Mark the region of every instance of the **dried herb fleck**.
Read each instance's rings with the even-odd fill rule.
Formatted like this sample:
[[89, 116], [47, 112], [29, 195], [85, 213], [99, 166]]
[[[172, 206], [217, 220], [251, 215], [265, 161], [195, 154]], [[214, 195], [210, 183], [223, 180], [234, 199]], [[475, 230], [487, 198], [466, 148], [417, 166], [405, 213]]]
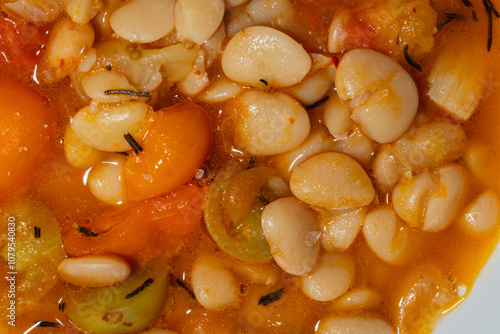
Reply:
[[50, 321], [35, 321], [35, 327], [50, 327], [55, 328], [59, 326], [59, 323]]
[[155, 281], [151, 278], [148, 278], [145, 282], [140, 285], [139, 287], [127, 295], [126, 295], [125, 299], [127, 299], [131, 298], [135, 296], [141, 292]]
[[136, 154], [138, 154], [143, 151], [143, 149], [132, 136], [128, 133], [124, 135], [124, 137], [127, 142], [131, 147], [135, 153]]
[[36, 226], [34, 226], [34, 238], [40, 238], [41, 236], [41, 228]]
[[308, 111], [316, 108], [320, 106], [329, 100], [329, 96], [325, 96], [325, 97], [318, 101], [310, 105], [304, 107]]
[[188, 287], [185, 282], [178, 278], [176, 278], [176, 283], [189, 294], [191, 298], [196, 299], [195, 295], [194, 294]]
[[409, 47], [407, 43], [404, 48], [404, 56], [406, 61], [413, 67], [419, 71], [421, 71], [422, 73], [423, 69], [422, 66], [416, 62], [416, 61], [411, 58], [408, 52]]
[[266, 306], [270, 304], [279, 300], [284, 292], [285, 288], [280, 288], [282, 289], [277, 290], [266, 295], [261, 297], [258, 302], [258, 305]]
[[130, 90], [116, 89], [114, 90], [107, 90], [103, 93], [106, 95], [116, 95], [114, 94], [123, 95], [130, 95], [138, 97], [151, 97], [153, 93], [149, 92], [138, 92]]

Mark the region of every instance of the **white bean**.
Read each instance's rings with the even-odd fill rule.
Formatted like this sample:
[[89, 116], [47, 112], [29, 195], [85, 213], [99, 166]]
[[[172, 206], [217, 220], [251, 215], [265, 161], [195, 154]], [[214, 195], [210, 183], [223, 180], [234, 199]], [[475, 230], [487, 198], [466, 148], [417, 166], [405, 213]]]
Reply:
[[348, 100], [352, 109], [352, 119], [361, 126], [362, 130], [371, 138], [376, 141], [382, 143], [392, 142], [402, 135], [412, 123], [418, 108], [419, 98], [416, 86], [412, 78], [395, 60], [381, 53], [367, 49], [355, 49], [346, 53], [338, 65], [335, 80], [335, 84], [339, 97], [343, 100]]
[[74, 166], [78, 168], [87, 168], [91, 166], [102, 158], [102, 152], [87, 144], [81, 141], [74, 133], [70, 125], [66, 129], [64, 138], [63, 142], [64, 146], [64, 150], [66, 159]]
[[174, 8], [175, 0], [134, 0], [127, 2], [112, 13], [109, 20], [111, 27], [116, 34], [123, 38], [133, 42], [143, 43], [147, 43], [155, 41], [167, 35], [174, 27]]
[[354, 241], [362, 225], [366, 211], [363, 207], [357, 209], [353, 209], [329, 211], [322, 211], [319, 222], [322, 232], [321, 242], [323, 247], [328, 250], [347, 250]]
[[127, 157], [116, 154], [94, 166], [88, 174], [87, 184], [91, 193], [97, 198], [103, 202], [113, 205], [118, 205], [126, 202], [127, 196], [123, 172]]
[[125, 75], [117, 71], [109, 71], [105, 69], [91, 74], [82, 80], [82, 86], [87, 96], [93, 100], [105, 103], [114, 103], [128, 101], [133, 99], [137, 99], [137, 97], [126, 94], [114, 94], [106, 95], [105, 91], [118, 89], [123, 90], [137, 91], [128, 81]]
[[351, 157], [357, 161], [365, 166], [370, 165], [376, 150], [376, 143], [360, 130], [359, 126], [354, 126], [346, 138], [342, 140], [337, 140], [337, 146], [335, 150], [343, 153]]
[[89, 23], [85, 24], [77, 24], [73, 22], [68, 18], [64, 18], [57, 22], [50, 32], [49, 39], [41, 57], [40, 68], [44, 75], [46, 80], [50, 82], [56, 81], [65, 77], [78, 67], [85, 57], [86, 53], [91, 49], [95, 36], [93, 28]]
[[57, 269], [62, 278], [74, 285], [88, 287], [104, 287], [114, 285], [123, 281], [130, 275], [131, 269], [128, 263], [120, 257], [113, 255], [91, 255], [77, 258], [67, 258], [60, 263]]
[[2, 1], [2, 9], [8, 12], [14, 16], [20, 17], [24, 20], [32, 22], [38, 22], [51, 21], [57, 18], [64, 8], [66, 0], [15, 0], [13, 1]]
[[206, 90], [196, 96], [196, 98], [205, 102], [224, 102], [229, 100], [239, 94], [243, 89], [240, 85], [231, 81], [225, 77], [221, 76], [213, 80]]
[[333, 18], [328, 31], [328, 51], [332, 53], [338, 53], [343, 52], [347, 50], [347, 45], [349, 41], [349, 33], [344, 29], [352, 23], [354, 19], [352, 15], [351, 10], [345, 7], [341, 6], [337, 6], [334, 13]]
[[294, 149], [292, 151], [277, 155], [273, 157], [273, 163], [280, 171], [282, 175], [286, 176], [287, 180], [289, 179], [293, 170], [304, 161], [315, 154], [328, 151], [333, 151], [337, 146], [333, 138], [329, 136], [323, 131], [317, 129], [312, 131], [303, 143]]
[[434, 188], [436, 184], [433, 175], [428, 172], [423, 173], [408, 180], [403, 180], [396, 185], [392, 194], [393, 206], [398, 216], [402, 219], [409, 225], [416, 228], [421, 226], [424, 212], [428, 199], [429, 194]]
[[221, 55], [226, 44], [226, 38], [225, 25], [223, 21], [215, 32], [202, 46], [206, 53], [205, 60], [205, 64], [207, 69], [211, 67], [214, 63], [215, 64], [219, 57]]
[[229, 79], [245, 84], [251, 85], [257, 87], [263, 87], [263, 79], [269, 86], [282, 87], [288, 87], [298, 83], [307, 75], [311, 67], [311, 59], [309, 55], [300, 44], [287, 35], [273, 28], [261, 26], [254, 26], [245, 29], [236, 34], [228, 43], [222, 57], [222, 67], [225, 74]]
[[253, 283], [258, 284], [263, 284], [269, 286], [271, 286], [278, 282], [281, 277], [281, 271], [269, 262], [265, 263], [260, 263], [256, 264], [248, 262], [240, 263], [242, 262], [230, 262], [231, 270], [244, 277]]
[[249, 0], [225, 0], [225, 4], [227, 8], [230, 8], [239, 6], [247, 2]]
[[308, 159], [298, 166], [292, 173], [290, 184], [292, 193], [304, 202], [330, 210], [351, 208], [364, 206], [370, 203], [375, 197], [375, 191], [370, 179], [364, 170], [356, 161], [344, 154], [333, 152], [329, 152], [316, 155]]
[[208, 86], [210, 82], [207, 74], [205, 68], [205, 55], [206, 53], [204, 49], [200, 49], [199, 51], [193, 67], [191, 71], [187, 76], [177, 83], [177, 88], [185, 95], [189, 96], [193, 96], [199, 93], [204, 90]]
[[79, 139], [85, 143], [103, 151], [113, 152], [130, 150], [130, 146], [124, 138], [124, 134], [128, 133], [135, 138], [139, 138], [140, 130], [146, 122], [146, 116], [153, 108], [142, 102], [134, 101], [115, 104], [98, 104], [95, 113], [87, 106], [82, 109], [74, 116], [72, 124], [72, 129]]
[[349, 131], [353, 128], [354, 123], [351, 118], [351, 108], [347, 102], [342, 102], [336, 93], [333, 93], [325, 104], [324, 109], [324, 118], [325, 124], [331, 134], [337, 139], [346, 139]]
[[463, 159], [465, 163], [466, 168], [483, 184], [487, 184], [488, 176], [495, 171], [492, 170], [492, 164], [488, 163], [492, 160], [492, 153], [490, 149], [484, 143], [474, 140], [469, 142], [464, 153]]
[[213, 35], [221, 23], [224, 15], [225, 5], [223, 0], [213, 0], [209, 1], [201, 0], [177, 0], [175, 7], [175, 27], [180, 36], [184, 39], [189, 40], [201, 45], [209, 38]]
[[272, 26], [281, 28], [288, 27], [294, 22], [294, 9], [289, 0], [251, 0], [241, 7], [232, 9], [227, 12], [227, 32], [229, 36], [233, 36], [238, 32], [248, 27], [260, 25], [267, 26]]
[[393, 334], [395, 333], [392, 327], [386, 322], [380, 319], [374, 317], [366, 316], [342, 317], [330, 316], [320, 321], [315, 334], [389, 334]]
[[462, 227], [477, 233], [484, 233], [490, 231], [498, 223], [499, 209], [499, 199], [497, 194], [492, 190], [488, 190], [484, 192], [471, 203], [470, 203], [462, 214], [459, 221]]
[[239, 303], [238, 290], [236, 283], [232, 275], [216, 258], [208, 257], [202, 257], [197, 260], [193, 267], [191, 280], [194, 293], [198, 302], [204, 307], [211, 310], [220, 310], [231, 306], [235, 306]]
[[461, 157], [464, 152], [467, 141], [466, 135], [461, 127], [457, 125], [443, 122], [433, 122], [428, 124], [418, 127], [414, 134], [410, 136], [411, 140], [410, 152], [408, 154], [408, 159], [413, 166], [428, 168], [435, 168], [454, 161]]
[[384, 261], [390, 263], [400, 263], [406, 259], [406, 255], [409, 231], [404, 227], [402, 222], [394, 211], [393, 208], [387, 205], [376, 207], [367, 213], [363, 226], [363, 233], [368, 245], [377, 256]]
[[235, 125], [235, 142], [237, 146], [251, 154], [258, 155], [273, 155], [289, 151], [297, 147], [305, 140], [309, 133], [310, 129], [310, 123], [308, 115], [304, 108], [295, 100], [288, 95], [280, 92], [270, 93], [254, 90], [248, 90], [236, 97], [227, 109], [228, 109]]
[[376, 308], [380, 303], [381, 299], [379, 295], [373, 290], [366, 288], [362, 289], [357, 289], [349, 292], [343, 296], [338, 299], [335, 304], [335, 309], [338, 309], [346, 311], [356, 311], [360, 309], [365, 309]]
[[377, 185], [385, 191], [392, 189], [399, 181], [401, 176], [401, 167], [399, 162], [394, 155], [393, 156], [388, 148], [384, 148], [378, 152], [374, 160], [372, 168], [375, 180]]
[[65, 8], [66, 12], [75, 23], [82, 23], [80, 24], [88, 23], [104, 6], [103, 1], [99, 0], [67, 0]]
[[97, 61], [97, 52], [95, 48], [91, 48], [85, 55], [85, 56], [82, 62], [78, 65], [77, 70], [79, 72], [83, 72], [83, 73], [87, 72], [94, 66]]
[[465, 192], [466, 182], [465, 170], [457, 165], [449, 165], [439, 169], [439, 184], [430, 195], [425, 212], [422, 229], [429, 232], [436, 232], [441, 230], [448, 226], [458, 214], [457, 210], [461, 204]]
[[327, 254], [321, 257], [315, 269], [308, 275], [301, 278], [301, 289], [310, 298], [317, 301], [330, 301], [344, 294], [353, 283], [355, 272], [355, 262], [351, 256], [342, 254]]
[[307, 275], [315, 267], [319, 253], [319, 241], [320, 233], [317, 229], [314, 218], [309, 210], [294, 197], [285, 197], [272, 202], [262, 211], [262, 226], [266, 240], [268, 241], [273, 257], [277, 264], [286, 272], [293, 275]]
[[304, 105], [310, 105], [318, 101], [322, 98], [326, 96], [334, 84], [336, 69], [335, 65], [332, 63], [331, 58], [316, 54], [310, 54], [313, 61], [310, 72], [304, 80], [290, 89], [290, 93]]

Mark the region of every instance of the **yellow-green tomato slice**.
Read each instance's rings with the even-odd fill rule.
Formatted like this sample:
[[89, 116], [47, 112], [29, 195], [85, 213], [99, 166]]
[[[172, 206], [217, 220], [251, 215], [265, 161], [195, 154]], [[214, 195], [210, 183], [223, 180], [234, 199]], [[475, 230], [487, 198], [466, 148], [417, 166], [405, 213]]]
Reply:
[[158, 263], [146, 265], [122, 283], [107, 288], [93, 289], [88, 288], [70, 292], [66, 299], [66, 308], [68, 317], [78, 326], [84, 330], [94, 334], [108, 334], [133, 333], [143, 329], [156, 320], [163, 308], [167, 297], [168, 285], [167, 281], [168, 273], [168, 266]]
[[[237, 259], [249, 262], [264, 262], [270, 260], [272, 257], [269, 246], [264, 236], [261, 224], [261, 212], [262, 208], [250, 204], [255, 201], [258, 194], [258, 188], [262, 187], [262, 177], [272, 177], [275, 173], [248, 170], [234, 176], [237, 180], [248, 180], [256, 182], [254, 183], [243, 182], [237, 181], [239, 185], [246, 185], [237, 190], [233, 188], [237, 186], [233, 182], [233, 173], [227, 171], [219, 173], [210, 187], [205, 210], [205, 220], [206, 226], [211, 236], [221, 249]], [[231, 218], [237, 216], [244, 217], [239, 221], [235, 221]], [[238, 204], [232, 205], [228, 203], [238, 203], [238, 199], [242, 201]], [[228, 209], [234, 212], [227, 212]], [[260, 175], [256, 179], [255, 175]], [[239, 210], [234, 210], [235, 206]], [[242, 176], [243, 173], [248, 174]], [[224, 204], [229, 207], [227, 209]]]
[[[37, 303], [52, 287], [58, 280], [57, 265], [66, 257], [59, 228], [56, 220], [50, 212], [37, 202], [25, 199], [2, 205], [0, 236], [0, 245], [4, 239], [5, 245], [1, 251], [0, 255], [9, 265], [9, 272], [17, 272], [16, 287], [17, 310], [19, 314]], [[0, 301], [8, 295], [4, 294], [0, 299]]]

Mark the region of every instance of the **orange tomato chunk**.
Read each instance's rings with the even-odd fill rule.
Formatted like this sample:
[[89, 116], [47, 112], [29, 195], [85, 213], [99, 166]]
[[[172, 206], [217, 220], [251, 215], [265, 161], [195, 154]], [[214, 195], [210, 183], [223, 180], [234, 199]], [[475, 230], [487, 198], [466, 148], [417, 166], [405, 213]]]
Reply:
[[130, 157], [125, 165], [124, 176], [128, 199], [135, 201], [150, 198], [170, 192], [192, 179], [203, 163], [211, 145], [212, 132], [210, 119], [206, 110], [201, 106], [192, 102], [187, 102], [157, 111], [150, 116], [149, 123], [149, 129], [142, 140], [137, 140], [143, 149], [138, 155]]
[[206, 195], [206, 189], [192, 184], [188, 184], [165, 196], [133, 204], [125, 208], [115, 209], [101, 216], [83, 227], [94, 236], [89, 236], [73, 228], [63, 234], [63, 239], [66, 250], [73, 256], [80, 256], [92, 254], [115, 254], [132, 261], [145, 261], [156, 257], [173, 255], [183, 244], [185, 239], [200, 227], [203, 213], [203, 207]]
[[0, 79], [0, 201], [15, 193], [22, 191], [23, 187], [29, 182], [35, 172], [40, 166], [49, 153], [54, 142], [55, 133], [54, 126], [55, 119], [51, 110], [42, 96], [32, 89], [4, 79]]

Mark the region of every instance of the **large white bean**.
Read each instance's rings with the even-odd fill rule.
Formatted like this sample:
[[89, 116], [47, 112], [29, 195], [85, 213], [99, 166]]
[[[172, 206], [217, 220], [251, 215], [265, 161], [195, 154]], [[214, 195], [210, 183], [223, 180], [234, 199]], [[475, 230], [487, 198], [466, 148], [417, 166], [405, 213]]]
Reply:
[[433, 175], [427, 171], [408, 180], [403, 180], [396, 185], [392, 194], [393, 206], [399, 217], [412, 227], [420, 227], [429, 195], [436, 185], [436, 182]]
[[374, 317], [367, 316], [341, 317], [331, 316], [321, 320], [318, 325], [316, 334], [389, 334], [393, 334], [395, 333], [392, 327], [385, 321]]
[[346, 138], [342, 140], [337, 140], [337, 144], [336, 151], [342, 152], [351, 157], [360, 163], [364, 166], [370, 165], [376, 150], [376, 143], [360, 130], [359, 126], [354, 126]]
[[335, 84], [339, 97], [343, 100], [349, 100], [352, 111], [352, 119], [359, 124], [364, 132], [375, 141], [382, 143], [392, 142], [402, 135], [412, 123], [418, 108], [419, 98], [416, 86], [412, 78], [395, 60], [381, 53], [367, 49], [355, 49], [346, 53], [338, 65], [335, 80]]
[[240, 85], [231, 81], [225, 77], [221, 76], [213, 80], [206, 90], [199, 94], [196, 98], [206, 102], [224, 102], [229, 100], [239, 94], [243, 89]]
[[111, 27], [116, 34], [123, 38], [133, 42], [143, 43], [147, 43], [155, 41], [167, 35], [174, 27], [174, 8], [175, 0], [134, 0], [127, 2], [112, 13], [109, 19]]
[[226, 7], [230, 8], [232, 7], [236, 7], [241, 5], [248, 1], [249, 0], [225, 0], [225, 3]]
[[372, 166], [373, 173], [376, 183], [382, 190], [387, 191], [391, 189], [399, 182], [401, 175], [401, 167], [399, 162], [397, 158], [392, 153], [389, 148], [385, 147], [377, 153]]
[[348, 132], [352, 129], [354, 124], [351, 118], [351, 108], [347, 102], [342, 102], [336, 93], [333, 93], [325, 104], [324, 109], [324, 120], [325, 124], [329, 131], [335, 138], [340, 139], [346, 139], [348, 135]]
[[91, 166], [102, 158], [102, 152], [87, 144], [80, 140], [74, 133], [71, 127], [72, 126], [68, 126], [65, 132], [64, 140], [63, 140], [65, 156], [68, 161], [74, 166], [78, 168], [87, 168]]
[[251, 154], [258, 155], [273, 155], [289, 151], [297, 147], [305, 140], [309, 133], [310, 129], [310, 123], [308, 115], [304, 108], [295, 100], [288, 95], [280, 92], [270, 93], [254, 90], [248, 90], [236, 97], [227, 108], [235, 125], [235, 142], [237, 146]]
[[73, 22], [82, 24], [87, 23], [102, 9], [104, 8], [104, 4], [102, 0], [67, 0], [65, 8], [66, 13], [70, 16]]
[[375, 191], [370, 179], [364, 170], [356, 161], [344, 154], [333, 152], [329, 152], [316, 155], [308, 159], [298, 166], [292, 173], [290, 184], [292, 193], [301, 200], [309, 204], [331, 210], [340, 209], [345, 209], [364, 206], [370, 203], [375, 197]]
[[270, 27], [258, 26], [254, 26], [245, 29], [237, 33], [229, 42], [222, 56], [222, 67], [226, 76], [232, 80], [257, 87], [263, 87], [263, 79], [269, 86], [284, 87], [291, 86], [300, 82], [308, 73], [311, 67], [311, 59], [309, 55], [300, 44], [284, 33]]
[[12, 1], [2, 1], [2, 9], [16, 17], [20, 17], [26, 21], [35, 22], [51, 21], [57, 18], [62, 11], [63, 11], [66, 0], [16, 0]]
[[470, 172], [484, 185], [488, 185], [488, 176], [495, 172], [493, 164], [489, 163], [493, 157], [492, 156], [493, 153], [485, 143], [475, 140], [469, 142], [464, 153], [463, 159], [465, 163], [466, 169]]
[[465, 170], [461, 167], [457, 165], [449, 165], [439, 169], [439, 184], [432, 192], [427, 203], [422, 229], [429, 232], [436, 232], [441, 230], [448, 226], [458, 214], [458, 209], [464, 199], [464, 195], [466, 186], [466, 177]]
[[362, 225], [366, 211], [364, 208], [359, 208], [355, 209], [351, 209], [335, 211], [322, 211], [319, 222], [322, 232], [321, 242], [323, 247], [328, 250], [347, 250], [354, 241]]
[[189, 40], [201, 45], [217, 30], [223, 19], [225, 7], [224, 0], [213, 0], [209, 1], [201, 0], [177, 0], [175, 7], [175, 27], [180, 36], [184, 39]]
[[380, 304], [381, 298], [375, 291], [367, 288], [362, 289], [357, 289], [349, 292], [338, 299], [335, 303], [334, 308], [345, 311], [356, 311], [360, 309], [365, 309], [376, 308]]
[[52, 29], [49, 35], [49, 39], [41, 57], [40, 68], [44, 75], [46, 80], [50, 82], [58, 80], [63, 78], [75, 70], [85, 57], [86, 53], [91, 49], [95, 36], [93, 28], [89, 23], [85, 24], [76, 24], [68, 18], [64, 18], [58, 21]]
[[459, 222], [462, 227], [477, 233], [484, 233], [489, 231], [497, 224], [499, 216], [499, 208], [500, 204], [498, 195], [492, 190], [487, 190], [478, 197], [471, 203], [467, 207], [461, 215]]
[[216, 258], [208, 257], [200, 257], [195, 263], [193, 267], [191, 280], [194, 293], [198, 302], [204, 307], [211, 310], [220, 310], [231, 306], [235, 306], [239, 303], [238, 290], [236, 282], [232, 275]]
[[435, 168], [454, 161], [461, 157], [464, 152], [467, 140], [464, 130], [458, 125], [442, 122], [433, 122], [419, 127], [417, 129], [411, 137], [411, 146], [409, 147], [408, 158], [411, 164], [418, 167], [431, 168]]
[[291, 151], [274, 156], [273, 161], [274, 165], [279, 169], [281, 174], [285, 176], [289, 180], [293, 170], [304, 161], [310, 157], [316, 154], [329, 151], [333, 151], [337, 147], [336, 143], [332, 137], [327, 135], [325, 132], [319, 129], [313, 129], [310, 134], [303, 143]]
[[[295, 10], [289, 0], [251, 0], [244, 6], [227, 11], [227, 32], [229, 36], [233, 36], [238, 32], [247, 27], [260, 25], [278, 27], [288, 27], [293, 23]], [[229, 0], [234, 1], [238, 0]]]
[[405, 261], [408, 241], [408, 230], [404, 227], [402, 222], [394, 211], [393, 208], [387, 205], [383, 205], [372, 209], [366, 216], [363, 226], [363, 233], [368, 245], [377, 256], [384, 261], [390, 263], [399, 263]]
[[87, 185], [91, 193], [100, 200], [108, 204], [117, 205], [125, 203], [127, 199], [127, 195], [123, 172], [127, 158], [118, 154], [114, 154], [100, 163], [94, 166], [89, 173], [87, 179]]
[[88, 97], [95, 101], [106, 103], [114, 103], [128, 101], [133, 99], [137, 99], [135, 96], [127, 94], [105, 94], [105, 91], [112, 90], [124, 90], [137, 91], [128, 81], [125, 75], [117, 71], [109, 71], [105, 69], [91, 74], [82, 80], [82, 87]]
[[203, 91], [208, 86], [210, 82], [205, 67], [205, 55], [206, 53], [204, 49], [198, 50], [198, 55], [194, 63], [193, 67], [191, 71], [187, 76], [177, 83], [177, 87], [180, 91], [182, 93], [187, 96], [193, 96]]
[[146, 115], [153, 109], [143, 102], [133, 101], [115, 104], [98, 104], [96, 112], [87, 106], [77, 112], [73, 119], [72, 128], [75, 134], [85, 143], [103, 151], [115, 152], [116, 151], [126, 151], [130, 150], [130, 146], [123, 136], [127, 133], [138, 139], [141, 128], [146, 124]]
[[315, 267], [319, 253], [319, 243], [320, 233], [317, 229], [314, 218], [309, 210], [294, 197], [285, 197], [272, 202], [262, 211], [262, 226], [266, 240], [268, 241], [273, 257], [277, 264], [286, 272], [293, 275], [307, 275]]
[[355, 262], [351, 256], [342, 254], [327, 254], [321, 257], [315, 269], [308, 275], [301, 278], [301, 288], [304, 293], [313, 300], [322, 301], [330, 301], [344, 294], [353, 283], [355, 272]]
[[76, 258], [67, 258], [60, 263], [57, 269], [61, 277], [70, 283], [78, 286], [91, 287], [101, 287], [110, 286], [124, 281], [131, 274], [131, 269], [128, 263], [120, 257], [113, 255], [92, 255]]
[[[306, 77], [304, 80], [290, 89], [290, 93], [304, 105], [310, 105], [318, 101], [322, 98], [326, 96], [334, 84], [334, 80], [336, 71], [336, 67], [332, 63], [331, 58], [316, 54], [310, 54], [313, 61], [310, 73]], [[323, 65], [326, 59], [327, 64]]]

